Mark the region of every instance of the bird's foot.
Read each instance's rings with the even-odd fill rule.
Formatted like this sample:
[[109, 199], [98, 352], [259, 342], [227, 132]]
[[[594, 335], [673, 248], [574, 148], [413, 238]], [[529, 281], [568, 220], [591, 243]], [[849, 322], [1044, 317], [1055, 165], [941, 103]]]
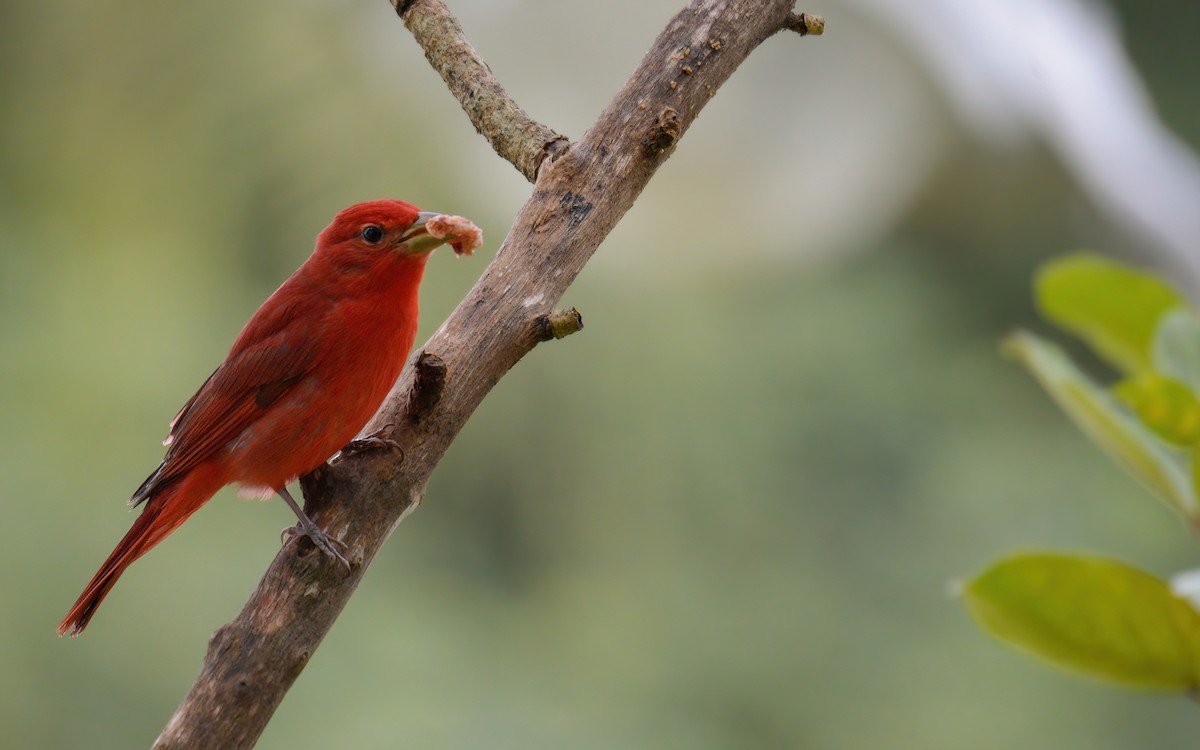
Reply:
[[398, 453], [402, 461], [404, 457], [404, 450], [398, 441], [383, 435], [390, 434], [394, 425], [388, 424], [376, 432], [362, 438], [353, 440], [342, 449], [334, 461], [339, 461], [348, 456], [361, 454], [378, 450], [387, 450]]
[[351, 571], [351, 566], [349, 562], [339, 549], [346, 550], [347, 546], [339, 540], [332, 537], [323, 531], [308, 517], [294, 500], [284, 486], [276, 491], [295, 514], [299, 522], [298, 527], [290, 527], [283, 532], [281, 536], [286, 535], [289, 541], [297, 536], [307, 536], [319, 550], [331, 558], [339, 562], [346, 568], [347, 572]]
[[339, 540], [329, 535], [314, 525], [308, 528], [302, 523], [295, 526], [285, 528], [281, 533], [281, 542], [285, 544], [299, 536], [307, 536], [322, 553], [341, 564], [349, 573], [351, 569], [351, 564], [343, 553], [348, 550], [347, 545]]

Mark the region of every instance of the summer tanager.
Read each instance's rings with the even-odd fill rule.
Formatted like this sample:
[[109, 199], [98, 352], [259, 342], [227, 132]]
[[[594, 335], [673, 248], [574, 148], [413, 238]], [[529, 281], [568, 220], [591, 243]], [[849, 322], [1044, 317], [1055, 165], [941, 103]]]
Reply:
[[175, 417], [165, 443], [169, 448], [162, 463], [133, 494], [130, 504], [146, 503], [144, 509], [58, 626], [59, 635], [80, 633], [124, 570], [178, 527], [225, 485], [238, 483], [243, 493], [263, 498], [278, 493], [297, 515], [301, 529], [322, 551], [346, 565], [335, 541], [314, 525], [288, 493], [285, 485], [313, 470], [353, 439], [377, 410], [399, 375], [416, 335], [419, 285], [429, 252], [448, 241], [460, 255], [480, 245], [480, 231], [466, 219], [425, 212], [398, 200], [379, 200], [355, 205], [339, 213], [317, 238], [314, 254], [253, 314], [221, 364]]

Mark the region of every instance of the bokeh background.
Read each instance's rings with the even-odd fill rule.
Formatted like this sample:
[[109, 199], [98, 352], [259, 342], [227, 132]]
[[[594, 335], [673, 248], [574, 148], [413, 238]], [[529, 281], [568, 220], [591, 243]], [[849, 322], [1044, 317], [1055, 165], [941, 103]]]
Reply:
[[[1194, 290], [1200, 261], [1200, 47], [1200, 5], [1179, 0], [823, 0], [802, 8], [827, 17], [826, 37], [770, 39], [720, 92], [566, 297], [587, 319], [583, 334], [537, 350], [500, 382], [437, 470], [424, 505], [402, 525], [264, 735], [259, 747], [608, 748], [1162, 748], [1192, 746], [1200, 729], [1200, 708], [1181, 697], [1127, 692], [1048, 669], [977, 632], [951, 593], [954, 581], [1015, 548], [1091, 549], [1167, 574], [1198, 564], [1197, 544], [1171, 515], [1089, 445], [995, 344], [1014, 325], [1038, 326], [1027, 286], [1040, 259], [1084, 246], [1147, 264]], [[345, 204], [386, 195], [474, 218], [495, 249], [530, 188], [477, 136], [386, 2], [61, 2], [0, 4], [0, 503], [0, 746], [10, 748], [148, 747], [197, 673], [210, 632], [238, 612], [292, 520], [283, 504], [239, 501], [227, 490], [124, 577], [83, 639], [58, 640], [53, 628], [130, 522], [123, 502], [159, 459], [167, 421], [210, 371], [252, 311], [308, 253], [315, 233]], [[679, 0], [604, 3], [461, 0], [451, 4], [503, 83], [535, 117], [578, 137], [635, 65]], [[423, 292], [422, 337], [438, 326], [487, 263], [488, 250], [473, 259], [433, 258]]]

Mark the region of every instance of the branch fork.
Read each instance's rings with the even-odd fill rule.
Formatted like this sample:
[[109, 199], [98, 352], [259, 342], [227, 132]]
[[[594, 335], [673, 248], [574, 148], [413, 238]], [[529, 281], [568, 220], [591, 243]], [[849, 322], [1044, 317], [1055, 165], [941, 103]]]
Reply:
[[286, 545], [275, 558], [239, 615], [213, 633], [200, 675], [154, 745], [158, 748], [251, 748], [286, 693], [337, 618], [383, 542], [421, 500], [430, 474], [470, 415], [500, 378], [539, 342], [561, 338], [582, 329], [582, 318], [574, 308], [549, 313], [573, 280], [672, 151], [706, 103], [749, 54], [767, 38], [784, 29], [807, 35], [821, 34], [824, 24], [818, 16], [791, 13], [791, 0], [694, 0], [668, 22], [632, 75], [580, 140], [575, 143], [529, 116], [508, 96], [441, 0], [392, 0], [395, 9], [478, 131], [535, 186], [501, 247], [473, 289], [405, 370], [389, 398], [364, 432], [369, 435], [386, 427], [404, 449], [403, 461], [386, 450], [363, 453], [300, 478], [310, 516], [325, 530], [336, 530], [355, 562], [349, 572], [301, 554], [298, 545]]

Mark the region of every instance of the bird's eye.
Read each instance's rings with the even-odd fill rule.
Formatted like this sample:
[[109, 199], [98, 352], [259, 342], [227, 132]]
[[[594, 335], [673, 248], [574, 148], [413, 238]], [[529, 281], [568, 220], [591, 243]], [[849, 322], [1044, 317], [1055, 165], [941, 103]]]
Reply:
[[372, 224], [366, 226], [361, 230], [360, 235], [365, 242], [372, 245], [379, 243], [383, 239], [384, 233], [383, 229], [377, 225]]

